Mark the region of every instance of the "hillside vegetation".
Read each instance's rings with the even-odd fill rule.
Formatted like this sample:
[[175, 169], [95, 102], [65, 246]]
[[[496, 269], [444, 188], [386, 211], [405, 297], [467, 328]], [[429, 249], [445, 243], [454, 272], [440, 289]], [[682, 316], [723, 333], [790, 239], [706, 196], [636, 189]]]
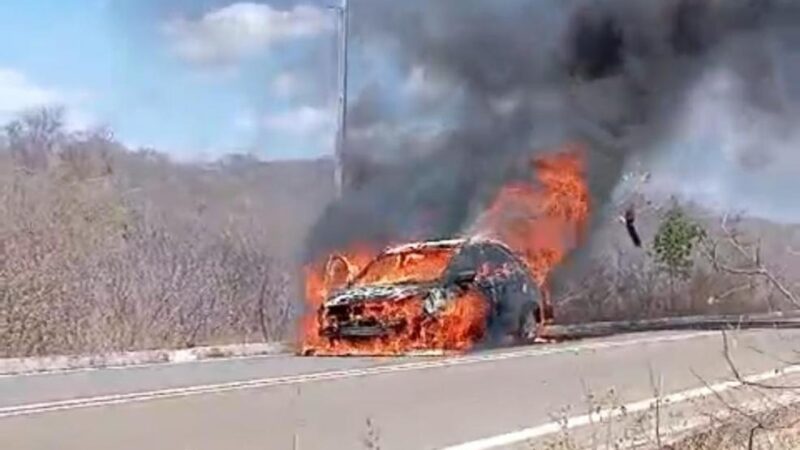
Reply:
[[[5, 127], [0, 137], [0, 357], [82, 353], [284, 339], [292, 336], [302, 297], [299, 260], [305, 235], [332, 198], [332, 162], [328, 160], [265, 162], [238, 154], [210, 164], [178, 163], [153, 150], [127, 150], [106, 131], [66, 132], [57, 109], [28, 114]], [[589, 244], [562, 269], [552, 284], [558, 322], [643, 318], [680, 314], [750, 312], [798, 307], [793, 294], [800, 272], [800, 228], [741, 217], [728, 219], [723, 230], [720, 217], [694, 205], [682, 205], [665, 197], [654, 203], [638, 198], [635, 202], [643, 248], [634, 247], [621, 224], [612, 218], [604, 218]], [[703, 238], [685, 249], [678, 232], [662, 232], [672, 209], [682, 212], [680, 218], [703, 229]], [[655, 242], [662, 242], [670, 259], [659, 258]]]
[[0, 153], [0, 356], [77, 353], [278, 339], [292, 333], [290, 318], [297, 303], [296, 258], [303, 236], [329, 199], [332, 165], [326, 161], [263, 163], [245, 156], [234, 156], [210, 165], [176, 164], [158, 152], [125, 150], [108, 132], [70, 133], [64, 130], [58, 110], [30, 114], [5, 127]]

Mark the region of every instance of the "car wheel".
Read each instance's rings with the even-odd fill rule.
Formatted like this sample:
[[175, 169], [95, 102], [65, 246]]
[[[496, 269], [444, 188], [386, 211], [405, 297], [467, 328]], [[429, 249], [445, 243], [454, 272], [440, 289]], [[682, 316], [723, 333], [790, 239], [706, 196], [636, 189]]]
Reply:
[[538, 326], [537, 315], [538, 311], [532, 303], [526, 303], [522, 308], [521, 314], [519, 320], [519, 327], [517, 333], [517, 337], [520, 341], [527, 342], [535, 339]]

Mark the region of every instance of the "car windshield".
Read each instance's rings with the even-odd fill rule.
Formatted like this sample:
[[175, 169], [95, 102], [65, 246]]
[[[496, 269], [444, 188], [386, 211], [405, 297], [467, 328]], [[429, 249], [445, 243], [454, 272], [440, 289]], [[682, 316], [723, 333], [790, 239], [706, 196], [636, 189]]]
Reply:
[[447, 267], [455, 252], [455, 248], [430, 248], [428, 249], [419, 249], [398, 253], [386, 253], [373, 260], [354, 281], [352, 285], [361, 286], [375, 284], [396, 284], [417, 282], [419, 283], [432, 282], [439, 279]]

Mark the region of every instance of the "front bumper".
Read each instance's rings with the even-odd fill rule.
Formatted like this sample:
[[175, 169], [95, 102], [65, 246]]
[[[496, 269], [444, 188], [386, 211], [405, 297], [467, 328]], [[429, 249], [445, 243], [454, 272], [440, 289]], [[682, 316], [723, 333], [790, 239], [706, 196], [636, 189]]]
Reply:
[[355, 339], [378, 338], [393, 335], [407, 330], [415, 318], [411, 317], [394, 315], [384, 315], [374, 312], [381, 303], [357, 303], [324, 307], [320, 310], [318, 319], [320, 323], [320, 335], [329, 338], [348, 338]]
[[327, 327], [320, 332], [324, 337], [333, 338], [377, 338], [391, 335], [395, 328], [382, 325], [365, 325], [348, 324], [338, 327]]

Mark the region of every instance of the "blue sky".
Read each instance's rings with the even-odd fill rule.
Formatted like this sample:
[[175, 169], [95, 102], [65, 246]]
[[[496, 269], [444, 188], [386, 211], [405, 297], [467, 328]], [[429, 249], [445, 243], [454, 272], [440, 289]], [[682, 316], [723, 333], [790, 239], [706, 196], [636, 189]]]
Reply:
[[[0, 14], [5, 38], [0, 50], [0, 123], [25, 110], [50, 105], [65, 105], [69, 127], [76, 129], [108, 125], [120, 141], [132, 148], [151, 147], [181, 160], [210, 160], [232, 152], [251, 153], [263, 159], [319, 157], [332, 154], [335, 128], [336, 62], [335, 14], [324, 6], [337, 0], [274, 0], [258, 2], [215, 0], [6, 0]], [[711, 205], [743, 207], [767, 216], [797, 220], [798, 210], [793, 196], [775, 194], [792, 192], [800, 159], [796, 151], [800, 132], [781, 133], [751, 120], [758, 112], [742, 113], [736, 90], [722, 82], [720, 90], [703, 81], [685, 115], [686, 120], [664, 150], [659, 165], [664, 185]], [[388, 54], [354, 46], [351, 64], [352, 98], [372, 88], [396, 117], [358, 131], [365, 133], [436, 133], [439, 126], [446, 126], [447, 109], [458, 99], [449, 86], [415, 66], [410, 73], [398, 73]], [[735, 161], [748, 148], [772, 149], [773, 165], [756, 171], [743, 170]], [[404, 110], [403, 100], [411, 98], [426, 105], [425, 110]]]
[[180, 159], [210, 159], [229, 152], [250, 152], [263, 158], [312, 157], [330, 153], [335, 122], [334, 104], [336, 63], [335, 16], [319, 2], [306, 2], [299, 6], [286, 1], [274, 1], [269, 4], [206, 0], [160, 2], [155, 0], [7, 0], [0, 12], [5, 40], [0, 49], [0, 120], [6, 120], [25, 109], [58, 104], [66, 106], [69, 125], [74, 128], [108, 125], [122, 142], [133, 147], [145, 146], [165, 151]]

